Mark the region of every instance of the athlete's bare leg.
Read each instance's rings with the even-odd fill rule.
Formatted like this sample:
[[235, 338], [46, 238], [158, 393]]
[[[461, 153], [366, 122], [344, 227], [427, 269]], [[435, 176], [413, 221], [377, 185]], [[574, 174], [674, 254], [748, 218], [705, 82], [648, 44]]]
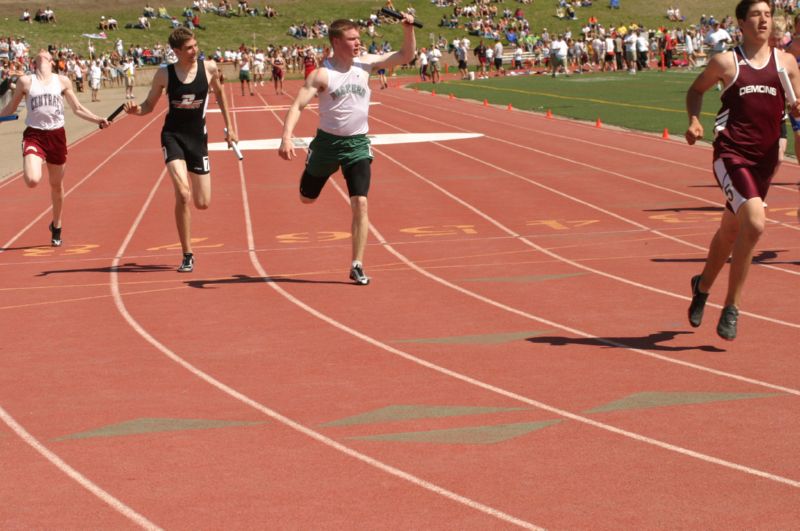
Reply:
[[739, 307], [743, 288], [751, 264], [755, 246], [763, 233], [765, 228], [766, 220], [765, 210], [761, 199], [757, 197], [749, 200], [740, 207], [736, 215], [739, 226], [739, 231], [733, 246], [731, 261], [728, 290], [725, 302], [725, 306], [732, 305]]
[[738, 222], [734, 214], [730, 210], [725, 209], [721, 223], [710, 244], [706, 261], [699, 286], [699, 290], [705, 293], [709, 292], [717, 277], [720, 272], [729, 258], [738, 234]]
[[60, 229], [62, 225], [62, 216], [64, 197], [64, 190], [63, 183], [65, 172], [65, 165], [61, 165], [47, 164], [48, 170], [49, 181], [51, 189], [51, 196], [53, 215], [53, 226]]
[[350, 198], [352, 213], [352, 259], [363, 263], [363, 258], [368, 236], [369, 225], [368, 216], [368, 208], [367, 197], [363, 196], [354, 196]]
[[26, 185], [30, 188], [36, 187], [42, 179], [44, 160], [37, 155], [26, 155], [23, 159], [23, 179]]
[[708, 292], [730, 256], [731, 264], [725, 306], [733, 305], [739, 307], [743, 288], [752, 260], [754, 249], [765, 227], [766, 219], [762, 199], [753, 197], [741, 206], [736, 215], [726, 209], [719, 229], [712, 240], [702, 278], [698, 287], [701, 292]]
[[211, 195], [210, 174], [202, 175], [188, 172], [185, 161], [181, 160], [174, 160], [167, 163], [167, 168], [172, 179], [175, 193], [175, 220], [183, 253], [192, 253], [191, 238], [191, 203], [194, 202], [196, 208], [203, 211], [209, 207]]

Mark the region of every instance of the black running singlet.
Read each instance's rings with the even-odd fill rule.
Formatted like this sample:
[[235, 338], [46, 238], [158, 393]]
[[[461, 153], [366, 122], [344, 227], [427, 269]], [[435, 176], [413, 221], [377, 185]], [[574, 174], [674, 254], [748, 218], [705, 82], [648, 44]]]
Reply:
[[178, 78], [173, 64], [167, 66], [168, 75], [167, 94], [169, 101], [169, 110], [162, 130], [176, 132], [202, 134], [206, 134], [205, 117], [208, 101], [209, 86], [205, 69], [204, 61], [198, 59], [197, 72], [193, 81], [187, 84], [182, 83]]

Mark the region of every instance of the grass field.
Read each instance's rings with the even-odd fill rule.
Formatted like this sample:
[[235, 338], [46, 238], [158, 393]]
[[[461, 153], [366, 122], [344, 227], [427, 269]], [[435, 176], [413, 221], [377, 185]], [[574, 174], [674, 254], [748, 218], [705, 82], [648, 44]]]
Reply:
[[[382, 0], [316, 0], [312, 1], [286, 0], [259, 1], [250, 3], [262, 9], [266, 2], [277, 8], [280, 16], [274, 19], [246, 17], [224, 18], [209, 14], [201, 16], [201, 22], [209, 28], [199, 33], [200, 46], [210, 50], [216, 47], [237, 47], [242, 43], [264, 47], [269, 43], [278, 44], [296, 42], [285, 33], [290, 23], [311, 22], [317, 19], [329, 21], [336, 18], [365, 18], [384, 4]], [[34, 10], [40, 5], [17, 1], [0, 0], [0, 35], [23, 35], [37, 49], [51, 43], [67, 45], [82, 54], [87, 44], [81, 33], [95, 33], [101, 15], [112, 16], [122, 24], [135, 21], [141, 13], [146, 0], [54, 0], [47, 3], [56, 11], [58, 25], [21, 23], [17, 20], [24, 6]], [[551, 32], [570, 28], [575, 32], [589, 16], [594, 15], [607, 27], [635, 21], [650, 27], [669, 24], [664, 15], [669, 5], [679, 5], [688, 23], [696, 23], [702, 13], [720, 17], [732, 13], [735, 2], [728, 0], [705, 0], [701, 2], [676, 2], [672, 0], [621, 0], [621, 10], [608, 10], [608, 0], [596, 0], [594, 6], [578, 9], [579, 21], [568, 21], [555, 19], [555, 0], [538, 0], [531, 4], [523, 5], [511, 0], [504, 0], [497, 4], [500, 11], [507, 6], [512, 11], [521, 6], [536, 33], [546, 26]], [[418, 41], [424, 42], [440, 34], [449, 39], [466, 34], [463, 29], [439, 29], [437, 25], [442, 15], [452, 13], [452, 8], [437, 8], [428, 1], [407, 2], [400, 0], [394, 3], [400, 9], [412, 4], [426, 27], [417, 32]], [[165, 41], [169, 32], [167, 20], [159, 20], [152, 31], [122, 29], [111, 33], [114, 38], [122, 38], [125, 44], [149, 45]], [[155, 7], [164, 4], [170, 13], [179, 15], [183, 7], [192, 4], [189, 0], [150, 3]], [[399, 45], [401, 32], [398, 26], [388, 26], [380, 30], [393, 45]], [[97, 50], [110, 49], [112, 43], [96, 42]]]
[[[435, 90], [440, 94], [453, 94], [459, 98], [468, 98], [504, 106], [511, 104], [513, 108], [545, 112], [549, 109], [555, 115], [593, 122], [600, 118], [600, 123], [661, 134], [666, 128], [671, 136], [682, 137], [688, 123], [685, 107], [686, 92], [698, 71], [674, 70], [665, 71], [644, 71], [632, 76], [624, 72], [593, 73], [553, 78], [546, 75], [511, 76], [472, 81], [447, 81], [439, 84], [419, 83], [412, 85], [422, 90]], [[712, 90], [705, 94], [702, 119], [707, 141], [712, 139], [714, 118], [720, 106], [719, 92]], [[795, 154], [793, 137], [790, 135], [787, 153]]]

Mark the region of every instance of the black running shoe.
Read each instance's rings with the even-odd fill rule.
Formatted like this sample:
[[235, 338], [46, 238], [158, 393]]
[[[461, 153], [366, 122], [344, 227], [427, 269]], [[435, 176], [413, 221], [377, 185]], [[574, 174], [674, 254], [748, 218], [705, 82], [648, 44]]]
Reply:
[[368, 285], [370, 281], [370, 278], [366, 276], [361, 265], [357, 265], [352, 267], [351, 268], [349, 278], [359, 285]]
[[51, 233], [51, 245], [54, 247], [60, 247], [62, 244], [61, 234], [62, 228], [55, 228], [53, 223], [51, 222], [49, 229]]
[[185, 273], [188, 272], [193, 272], [194, 258], [192, 253], [184, 253], [182, 262], [177, 271]]
[[691, 278], [692, 300], [688, 312], [689, 321], [691, 326], [696, 328], [700, 326], [702, 321], [705, 305], [709, 294], [701, 292], [699, 289], [699, 285], [702, 277], [701, 275], [697, 275]]
[[726, 340], [731, 341], [735, 339], [737, 334], [738, 315], [739, 313], [737, 308], [733, 305], [728, 305], [723, 308], [717, 327], [717, 332], [720, 337]]

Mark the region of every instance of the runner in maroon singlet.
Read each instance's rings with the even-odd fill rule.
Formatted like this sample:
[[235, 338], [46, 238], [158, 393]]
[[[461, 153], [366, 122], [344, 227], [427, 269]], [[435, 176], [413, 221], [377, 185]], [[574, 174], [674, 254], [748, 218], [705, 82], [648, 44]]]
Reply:
[[[778, 76], [778, 67], [786, 70], [796, 93], [800, 95], [800, 71], [793, 55], [769, 47], [773, 9], [768, 2], [761, 0], [741, 0], [736, 7], [736, 15], [743, 37], [743, 44], [732, 51], [716, 55], [688, 90], [686, 104], [689, 117], [689, 126], [685, 135], [690, 145], [703, 136], [703, 128], [699, 120], [704, 93], [720, 81], [726, 88], [721, 95], [722, 105], [715, 122], [714, 159], [714, 173], [725, 195], [726, 205], [720, 227], [712, 240], [703, 272], [691, 279], [693, 299], [688, 311], [690, 324], [695, 328], [701, 324], [704, 306], [710, 289], [726, 261], [732, 257], [727, 294], [716, 332], [724, 339], [733, 340], [737, 335], [738, 308], [755, 246], [763, 232], [766, 220], [764, 200], [778, 162], [780, 123], [785, 110], [785, 95]], [[793, 115], [800, 116], [800, 103], [795, 103], [791, 110]]]
[[62, 245], [62, 213], [65, 194], [63, 184], [67, 154], [67, 145], [65, 133], [64, 104], [69, 104], [75, 115], [87, 121], [97, 123], [102, 128], [109, 126], [109, 121], [94, 114], [81, 104], [72, 89], [72, 84], [68, 77], [55, 73], [51, 54], [45, 50], [40, 50], [34, 58], [34, 72], [19, 78], [13, 97], [0, 112], [0, 116], [10, 115], [16, 111], [23, 98], [27, 101], [26, 128], [23, 134], [22, 152], [23, 160], [23, 179], [27, 186], [33, 188], [41, 181], [43, 174], [43, 165], [46, 163], [51, 190], [52, 212], [52, 221], [49, 226], [51, 234], [51, 245], [57, 247]]

